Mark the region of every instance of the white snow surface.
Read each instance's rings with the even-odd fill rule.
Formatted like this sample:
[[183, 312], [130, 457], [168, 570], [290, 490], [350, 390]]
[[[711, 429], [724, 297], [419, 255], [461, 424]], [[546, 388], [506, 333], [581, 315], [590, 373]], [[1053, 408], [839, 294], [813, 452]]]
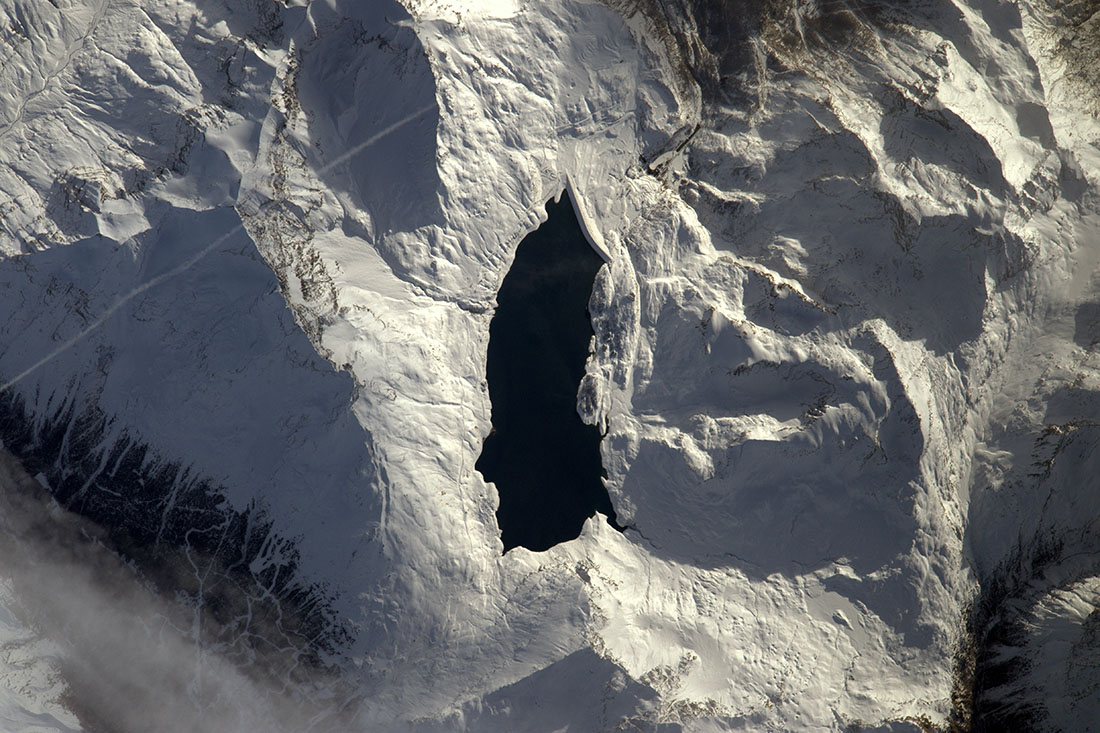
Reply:
[[[1100, 402], [1100, 279], [1100, 123], [1064, 78], [1055, 29], [1039, 0], [946, 0], [928, 5], [923, 27], [879, 29], [857, 46], [787, 54], [788, 68], [762, 69], [753, 108], [701, 111], [643, 17], [584, 0], [449, 0], [268, 2], [264, 0], [2, 0], [0, 89], [0, 379], [42, 425], [88, 403], [106, 415], [96, 450], [135, 440], [223, 487], [233, 508], [261, 501], [280, 536], [294, 539], [300, 577], [332, 594], [332, 615], [353, 631], [346, 654], [333, 659], [359, 695], [353, 724], [364, 730], [588, 730], [681, 725], [684, 730], [843, 730], [854, 723], [900, 730], [948, 720], [957, 652], [979, 573], [990, 572], [1028, 538], [1050, 531], [1094, 558], [1032, 593], [1037, 638], [1079, 639], [1098, 593], [1096, 461], [1082, 443]], [[544, 552], [500, 551], [496, 490], [473, 469], [491, 422], [484, 363], [496, 294], [520, 241], [568, 184], [604, 265], [589, 301], [596, 338], [586, 372], [598, 405], [583, 418], [608, 430], [601, 451], [622, 534], [595, 516], [577, 538]], [[49, 707], [50, 641], [28, 643], [19, 619], [5, 617], [0, 720], [36, 720], [37, 730], [72, 730], [76, 719]], [[1044, 644], [1042, 670], [1076, 669], [1083, 696], [1096, 689], [1096, 646], [1069, 654]], [[703, 128], [663, 175], [650, 175], [641, 160], [699, 121]], [[1036, 450], [1073, 432], [1078, 443], [1050, 448], [1047, 476], [1028, 480]], [[1087, 700], [1051, 706], [1054, 722], [1087, 720]], [[275, 542], [258, 565], [285, 563]]]
[[67, 733], [82, 730], [78, 719], [63, 705], [62, 695], [66, 689], [57, 662], [60, 652], [57, 643], [41, 637], [12, 610], [19, 602], [10, 582], [6, 581], [0, 587], [0, 648], [2, 652], [2, 666], [0, 670], [0, 727], [13, 733], [30, 733], [36, 731], [63, 731]]

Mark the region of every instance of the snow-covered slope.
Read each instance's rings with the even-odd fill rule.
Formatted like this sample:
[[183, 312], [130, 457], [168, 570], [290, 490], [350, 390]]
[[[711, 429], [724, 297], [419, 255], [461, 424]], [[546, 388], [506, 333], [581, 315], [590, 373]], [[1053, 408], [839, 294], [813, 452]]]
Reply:
[[[914, 729], [997, 712], [1009, 694], [1032, 725], [1069, 728], [1092, 715], [1097, 514], [1095, 456], [1100, 130], [1087, 71], [1093, 21], [1035, 0], [928, 0], [903, 9], [888, 4], [406, 0], [63, 2], [5, 0], [0, 115], [0, 345], [0, 438], [66, 507], [107, 526], [110, 542], [153, 588], [176, 593], [197, 624], [184, 634], [222, 674], [264, 672], [262, 685], [310, 686], [347, 728], [444, 730], [641, 729]], [[495, 296], [519, 242], [567, 185], [605, 258], [589, 303], [596, 335], [578, 410], [601, 428], [608, 487], [625, 534], [594, 517], [579, 538], [542, 553], [500, 550], [495, 489], [473, 469], [491, 416], [484, 362]], [[201, 662], [188, 681], [197, 726], [205, 713]], [[1026, 675], [997, 665], [1005, 650], [1031, 662]], [[47, 690], [10, 709], [47, 710]], [[77, 698], [77, 713], [108, 714]], [[35, 622], [31, 606], [10, 627]]]

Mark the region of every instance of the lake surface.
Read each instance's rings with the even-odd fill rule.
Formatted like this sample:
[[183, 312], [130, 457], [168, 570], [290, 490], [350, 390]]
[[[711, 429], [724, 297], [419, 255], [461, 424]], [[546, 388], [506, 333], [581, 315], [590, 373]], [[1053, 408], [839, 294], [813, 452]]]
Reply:
[[501, 501], [497, 516], [505, 551], [519, 545], [538, 552], [578, 536], [585, 520], [597, 511], [608, 517], [611, 524], [619, 529], [603, 479], [599, 430], [582, 422], [576, 410], [576, 397], [593, 333], [587, 307], [595, 275], [604, 262], [585, 239], [568, 197], [565, 193], [559, 203], [547, 203], [548, 220], [523, 240], [497, 297], [498, 307], [491, 324], [486, 374], [491, 398], [493, 431], [486, 440], [476, 468], [497, 487]]

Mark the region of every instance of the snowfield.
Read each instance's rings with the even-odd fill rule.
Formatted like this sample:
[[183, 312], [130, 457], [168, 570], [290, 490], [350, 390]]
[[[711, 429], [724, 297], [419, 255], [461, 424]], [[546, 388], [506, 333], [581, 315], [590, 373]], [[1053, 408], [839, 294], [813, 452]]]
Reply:
[[[930, 730], [953, 723], [1079, 730], [1098, 718], [1100, 543], [1100, 95], [1088, 65], [1100, 58], [1100, 16], [1040, 0], [676, 3], [653, 0], [231, 0], [0, 0], [0, 440], [54, 496], [50, 517], [80, 514], [130, 570], [84, 577], [81, 543], [14, 521], [0, 594], [0, 719], [9, 730], [70, 731], [107, 721], [123, 730], [249, 730], [278, 723], [288, 730]], [[600, 429], [609, 492], [625, 534], [594, 516], [578, 538], [538, 554], [519, 548], [502, 555], [495, 488], [473, 469], [491, 424], [484, 363], [496, 294], [519, 243], [567, 188], [592, 245], [605, 259], [589, 302], [595, 336], [578, 411]], [[102, 593], [88, 608], [106, 630], [134, 618], [135, 639], [74, 630], [72, 617], [44, 611]], [[33, 593], [33, 557], [57, 558], [44, 566], [81, 580]], [[237, 716], [210, 680], [243, 691]], [[151, 703], [120, 712], [111, 691]], [[147, 652], [141, 676], [114, 668]], [[133, 590], [91, 591], [103, 576]]]

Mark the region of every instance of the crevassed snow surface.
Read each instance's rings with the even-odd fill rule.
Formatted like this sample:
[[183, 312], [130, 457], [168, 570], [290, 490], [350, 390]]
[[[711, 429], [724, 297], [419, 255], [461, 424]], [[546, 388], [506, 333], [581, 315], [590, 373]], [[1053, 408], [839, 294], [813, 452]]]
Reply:
[[[1041, 729], [1096, 720], [1096, 441], [1100, 124], [1079, 68], [1092, 26], [1036, 0], [929, 0], [902, 11], [887, 4], [767, 3], [748, 36], [716, 45], [724, 4], [592, 2], [157, 0], [2, 0], [0, 131], [0, 375], [3, 441], [66, 507], [106, 525], [103, 546], [117, 549], [173, 609], [190, 619], [189, 633], [145, 645], [152, 671], [176, 658], [211, 660], [223, 677], [259, 686], [246, 716], [228, 717], [205, 696], [201, 663], [140, 691], [153, 702], [173, 691], [173, 719], [135, 716], [109, 721], [124, 730], [179, 729], [184, 718], [242, 728], [280, 717], [271, 690], [301, 689], [347, 729], [497, 730], [645, 728], [815, 730], [945, 724], [950, 715], [1010, 713]], [[484, 361], [496, 294], [521, 240], [566, 185], [605, 256], [589, 302], [596, 342], [580, 389], [583, 418], [607, 432], [600, 447], [611, 499], [626, 535], [593, 518], [578, 538], [541, 553], [501, 550], [496, 489], [473, 468], [491, 424]], [[82, 648], [34, 635], [35, 604], [25, 604], [3, 629], [30, 661], [4, 659], [4, 719], [62, 731], [117, 712], [75, 669]]]

